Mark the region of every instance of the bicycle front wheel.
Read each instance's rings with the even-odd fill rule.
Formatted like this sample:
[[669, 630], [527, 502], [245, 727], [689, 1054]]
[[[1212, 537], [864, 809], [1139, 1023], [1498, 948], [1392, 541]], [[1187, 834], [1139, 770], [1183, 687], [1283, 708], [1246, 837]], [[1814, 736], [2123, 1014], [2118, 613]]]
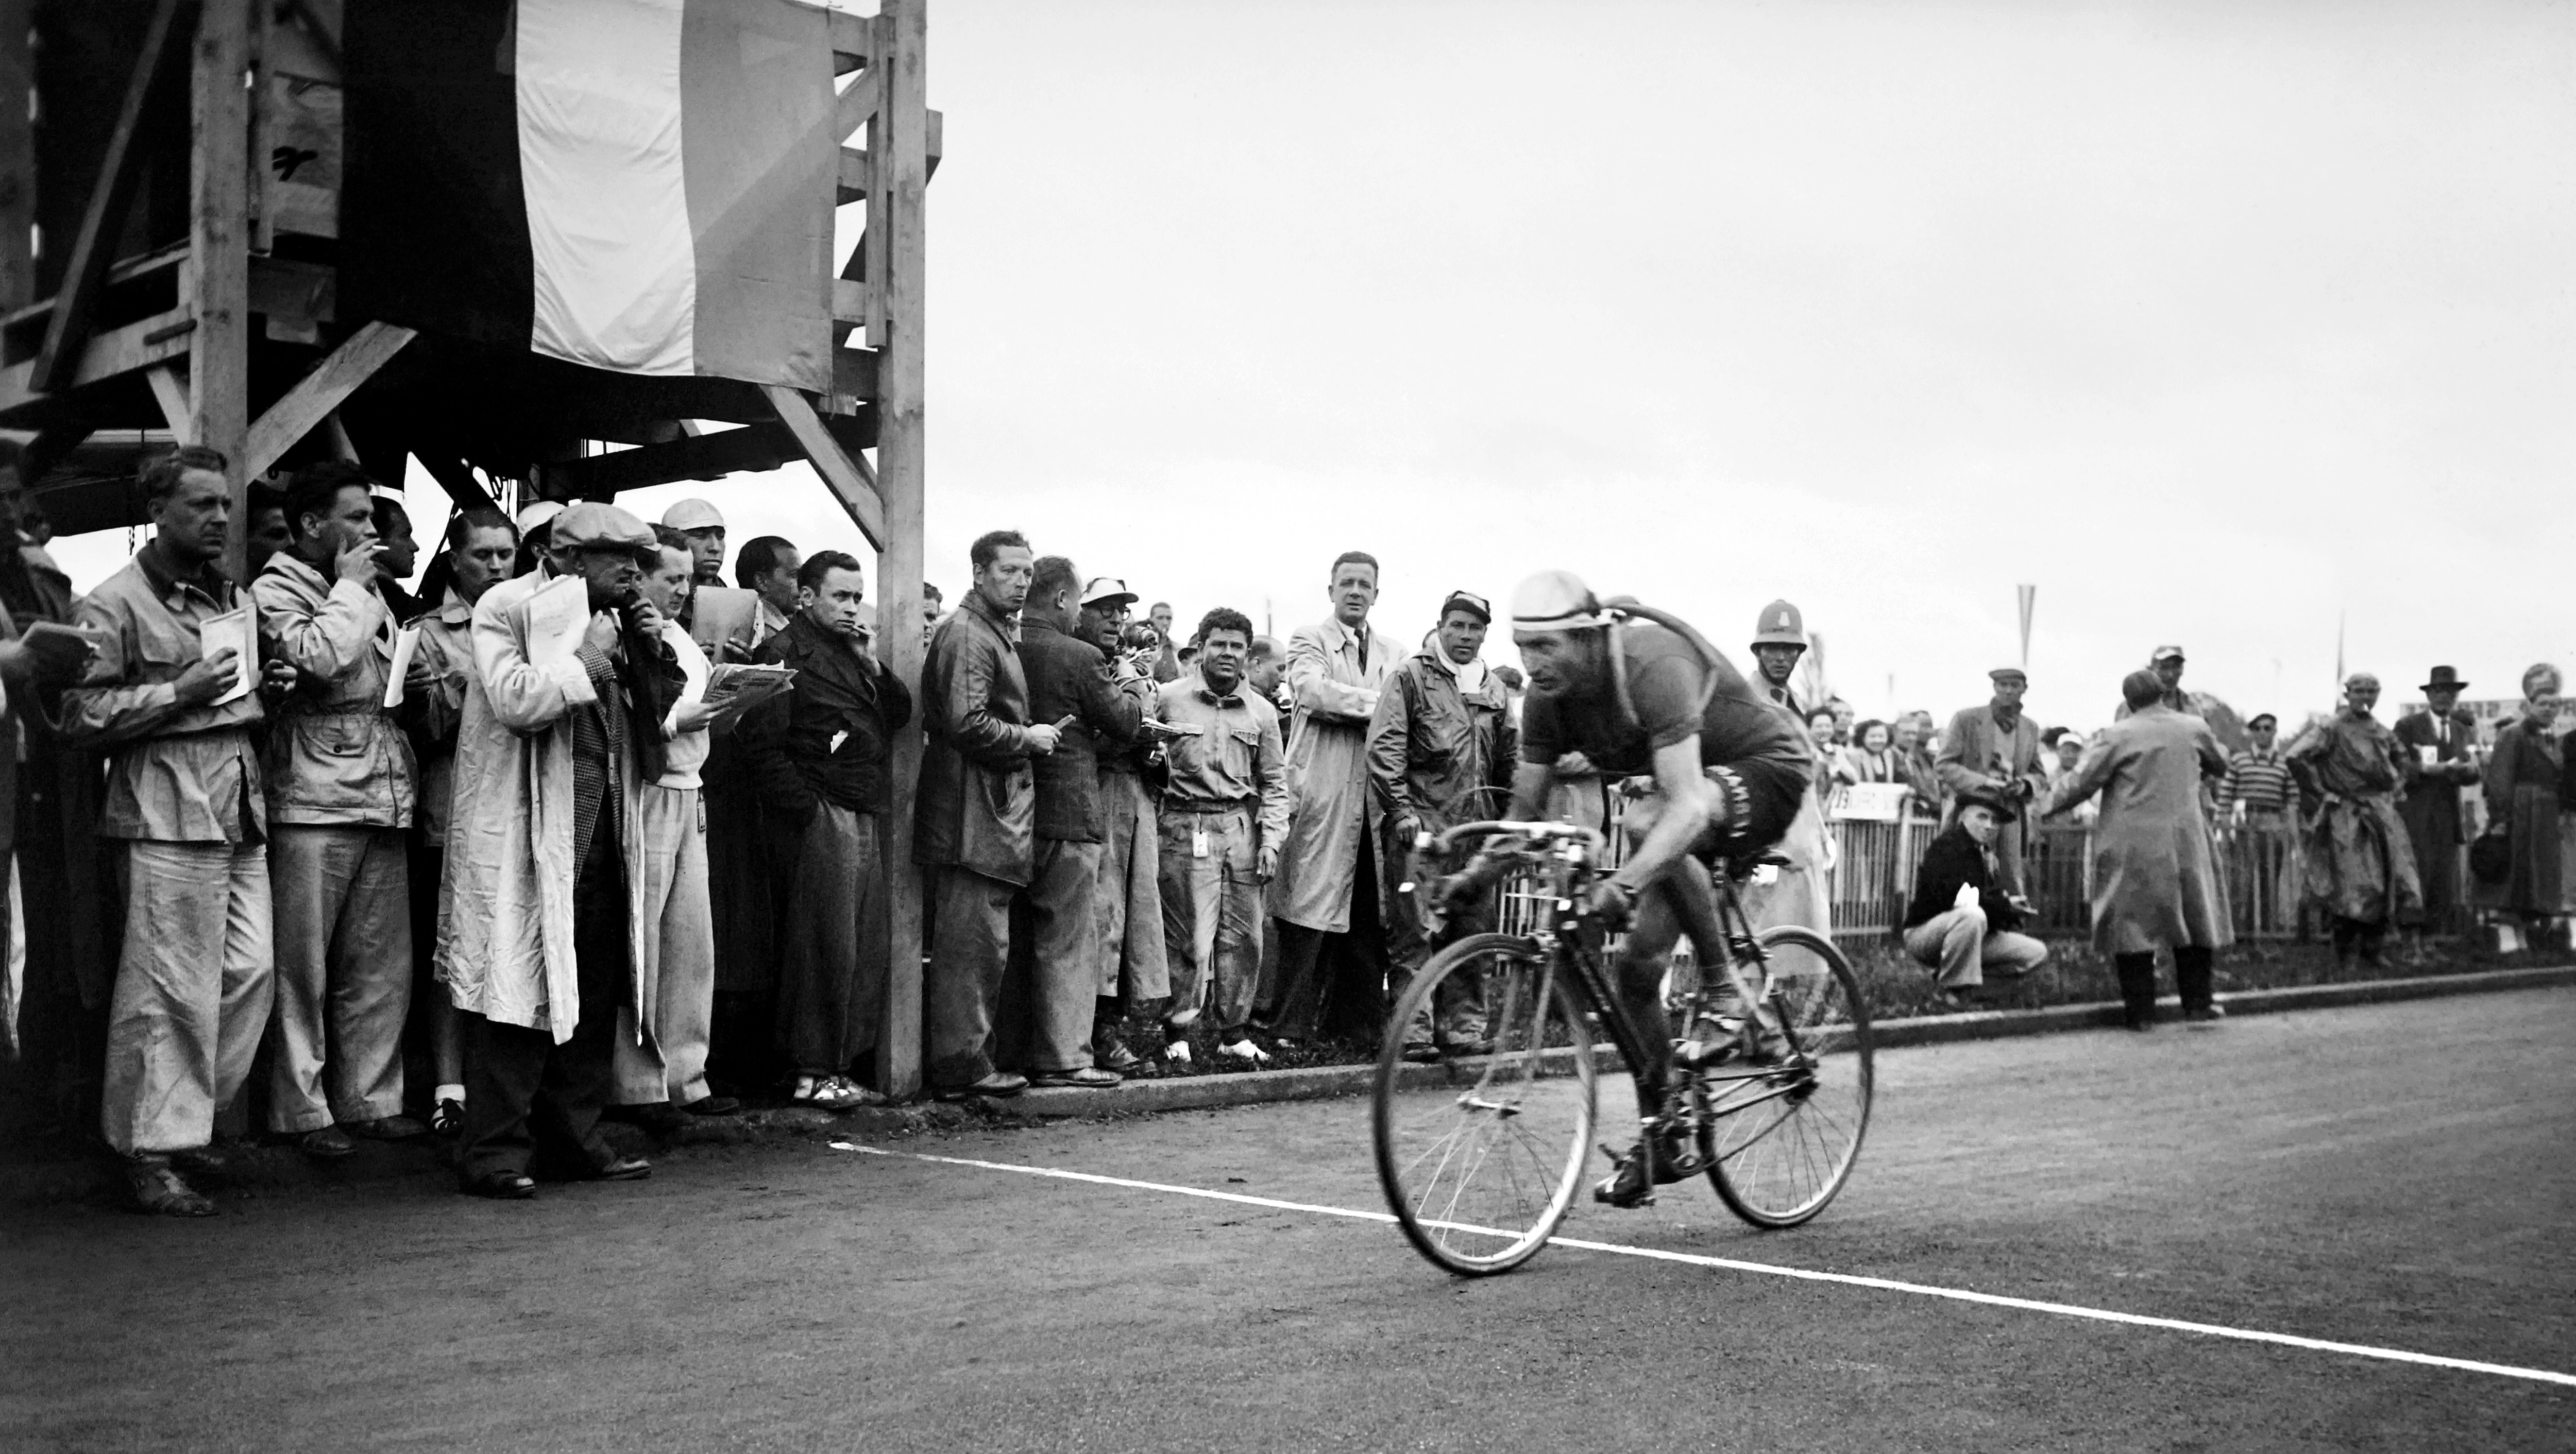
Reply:
[[1853, 970], [1829, 938], [1802, 927], [1782, 926], [1759, 936], [1770, 965], [1773, 993], [1759, 1020], [1759, 1053], [1701, 1078], [1707, 1101], [1698, 1143], [1717, 1193], [1733, 1212], [1755, 1226], [1777, 1229], [1801, 1224], [1821, 1212], [1850, 1177], [1868, 1122], [1874, 1088], [1871, 1027]]
[[[1581, 1176], [1593, 1125], [1595, 1072], [1590, 1025], [1566, 972], [1527, 938], [1486, 933], [1459, 940], [1428, 959], [1391, 1013], [1376, 1077], [1374, 1119], [1377, 1166], [1385, 1196], [1406, 1237], [1424, 1257], [1454, 1274], [1477, 1277], [1509, 1270], [1534, 1255], [1565, 1216]], [[1471, 1052], [1434, 1066], [1410, 1065], [1402, 1058], [1410, 1027], [1427, 1012], [1454, 1045], [1464, 1041]]]

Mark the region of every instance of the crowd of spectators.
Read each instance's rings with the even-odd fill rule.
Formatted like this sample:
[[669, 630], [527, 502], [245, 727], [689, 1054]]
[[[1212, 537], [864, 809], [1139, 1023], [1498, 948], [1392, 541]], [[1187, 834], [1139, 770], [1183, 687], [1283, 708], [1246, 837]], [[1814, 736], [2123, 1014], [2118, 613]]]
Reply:
[[[19, 1083], [104, 1137], [144, 1210], [202, 1216], [219, 1112], [247, 1101], [267, 1134], [328, 1160], [366, 1139], [452, 1138], [463, 1191], [526, 1198], [540, 1173], [617, 1180], [651, 1172], [599, 1133], [611, 1115], [669, 1126], [772, 1099], [839, 1112], [877, 1103], [890, 967], [884, 864], [897, 735], [917, 719], [924, 735], [908, 841], [924, 880], [924, 1078], [939, 1097], [1008, 1097], [1031, 1085], [1095, 1089], [1207, 1056], [1246, 1069], [1312, 1039], [1373, 1037], [1434, 941], [1404, 882], [1417, 835], [1501, 811], [1519, 755], [1519, 673], [1484, 661], [1488, 599], [1456, 589], [1419, 638], [1378, 629], [1379, 561], [1351, 550], [1329, 564], [1326, 617], [1275, 641], [1225, 605], [1192, 620], [1005, 530], [975, 540], [954, 605], [926, 591], [924, 668], [909, 682], [883, 664], [862, 561], [765, 535], [732, 547], [714, 505], [683, 500], [656, 527], [606, 503], [458, 512], [410, 594], [420, 549], [400, 500], [353, 464], [327, 460], [251, 496], [249, 588], [221, 571], [231, 508], [221, 456], [187, 447], [151, 462], [139, 482], [154, 534], [127, 566], [81, 599], [29, 535], [0, 552], [0, 678], [18, 747], [6, 793], [26, 964], [9, 1018]], [[2274, 895], [2318, 907], [2344, 955], [2377, 958], [2383, 936], [2453, 907], [2416, 865], [2456, 876], [2468, 838], [2460, 791], [2483, 784], [2495, 905], [2539, 923], [2565, 905], [2556, 672], [2537, 666], [2492, 762], [2473, 749], [2449, 668], [2425, 688], [2434, 710], [2382, 726], [2369, 677], [2283, 748], [2267, 714], [2231, 756], [2181, 685], [2181, 649], [2159, 648], [2103, 732], [2044, 729], [2024, 712], [2025, 672], [1998, 667], [1982, 705], [1863, 721], [1841, 700], [1802, 701], [1809, 642], [1797, 607], [1774, 601], [1756, 621], [1754, 689], [1811, 736], [1815, 778], [1756, 919], [1830, 928], [1831, 806], [1868, 789], [1935, 823], [1898, 936], [1955, 1000], [2048, 959], [2028, 925], [2032, 826], [2088, 825], [2095, 934], [2136, 1010], [2159, 950], [2172, 953], [2187, 1013], [2214, 1021], [2209, 956], [2231, 938], [2229, 853]], [[1423, 1061], [1484, 1048], [1484, 1006], [1465, 982], [1403, 1030], [1403, 1052]], [[1558, 810], [1596, 823], [1615, 810], [1611, 784], [1564, 760]]]

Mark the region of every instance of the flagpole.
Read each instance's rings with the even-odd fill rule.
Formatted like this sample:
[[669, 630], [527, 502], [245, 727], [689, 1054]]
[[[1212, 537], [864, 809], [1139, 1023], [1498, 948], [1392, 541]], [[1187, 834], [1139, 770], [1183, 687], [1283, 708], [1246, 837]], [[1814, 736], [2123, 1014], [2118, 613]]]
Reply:
[[2022, 584], [2017, 586], [2020, 635], [2020, 665], [2026, 673], [2029, 665], [2029, 653], [2035, 601], [2036, 584]]

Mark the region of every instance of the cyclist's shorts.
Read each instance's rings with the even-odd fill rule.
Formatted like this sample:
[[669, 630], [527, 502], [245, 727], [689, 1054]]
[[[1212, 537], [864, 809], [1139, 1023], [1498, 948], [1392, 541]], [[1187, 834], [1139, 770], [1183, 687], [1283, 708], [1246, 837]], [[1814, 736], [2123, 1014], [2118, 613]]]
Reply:
[[1712, 775], [1724, 774], [1729, 788], [1743, 799], [1743, 806], [1724, 827], [1713, 827], [1694, 842], [1690, 852], [1705, 862], [1744, 857], [1769, 850], [1781, 841], [1802, 807], [1810, 782], [1804, 765], [1762, 758], [1749, 758], [1710, 769]]

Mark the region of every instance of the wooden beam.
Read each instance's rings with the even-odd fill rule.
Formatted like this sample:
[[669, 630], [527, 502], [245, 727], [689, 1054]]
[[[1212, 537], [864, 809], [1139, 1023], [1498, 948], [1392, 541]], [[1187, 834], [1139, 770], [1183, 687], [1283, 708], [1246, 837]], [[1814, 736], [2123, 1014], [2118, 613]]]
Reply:
[[873, 169], [869, 152], [845, 146], [839, 150], [836, 196], [836, 206], [867, 200], [872, 186]]
[[[190, 355], [198, 325], [191, 309], [183, 308], [95, 334], [87, 342], [67, 384], [71, 389], [125, 375], [161, 362]], [[31, 406], [47, 402], [48, 397], [32, 387], [33, 359], [0, 369], [0, 422]]]
[[244, 467], [253, 478], [263, 473], [334, 410], [417, 335], [413, 329], [371, 321], [361, 327], [277, 401], [249, 428], [243, 451]]
[[248, 486], [256, 472], [246, 467], [249, 421], [249, 93], [244, 89], [258, 0], [202, 0], [198, 12], [191, 77], [190, 255], [182, 301], [194, 314], [190, 370], [192, 438], [226, 455], [232, 506], [223, 563], [226, 574], [247, 585]]
[[836, 99], [833, 125], [836, 141], [846, 142], [864, 127], [879, 108], [881, 89], [870, 75], [862, 74], [841, 91]]
[[796, 436], [782, 424], [759, 424], [592, 456], [550, 467], [549, 474], [586, 498], [683, 480], [716, 480], [738, 471], [774, 469], [788, 461], [807, 457]]
[[35, 56], [32, 41], [36, 0], [0, 0], [0, 312], [24, 306], [36, 294], [31, 229], [36, 217], [37, 185], [33, 99]]
[[887, 549], [887, 523], [883, 503], [879, 498], [873, 473], [834, 437], [805, 395], [787, 386], [762, 385], [762, 390], [793, 437], [834, 495], [877, 552]]
[[498, 509], [499, 503], [483, 486], [462, 458], [450, 452], [423, 449], [416, 446], [411, 453], [443, 488], [460, 511], [479, 508]]
[[[188, 33], [185, 13], [193, 8], [192, 0], [160, 0], [152, 15], [77, 236], [72, 247], [42, 348], [34, 361], [33, 388], [54, 393], [67, 385], [86, 340], [92, 314], [145, 161], [139, 135], [150, 101], [171, 69]], [[247, 137], [235, 153], [246, 150]]]
[[876, 53], [874, 22], [872, 18], [833, 8], [826, 15], [828, 41], [834, 51], [836, 76], [860, 69], [871, 63]]
[[148, 383], [171, 431], [179, 444], [193, 443], [193, 422], [190, 410], [188, 386], [172, 365], [165, 363], [152, 366], [145, 371]]
[[[869, 341], [881, 344], [877, 482], [886, 512], [878, 565], [879, 656], [898, 681], [919, 682], [924, 659], [923, 635], [912, 625], [921, 619], [924, 554], [924, 378], [925, 192], [927, 180], [926, 0], [881, 0], [879, 56], [886, 86], [881, 122], [873, 132], [880, 188], [870, 203], [870, 232], [884, 240], [866, 275], [878, 288], [889, 327]], [[923, 737], [917, 720], [892, 737], [888, 767], [889, 803], [882, 823], [889, 954], [888, 988], [877, 1062], [880, 1089], [894, 1097], [910, 1096], [922, 1086], [922, 872], [913, 860], [913, 819]]]
[[869, 286], [863, 281], [850, 279], [833, 279], [831, 300], [833, 320], [842, 323], [864, 325], [869, 316], [872, 305]]

